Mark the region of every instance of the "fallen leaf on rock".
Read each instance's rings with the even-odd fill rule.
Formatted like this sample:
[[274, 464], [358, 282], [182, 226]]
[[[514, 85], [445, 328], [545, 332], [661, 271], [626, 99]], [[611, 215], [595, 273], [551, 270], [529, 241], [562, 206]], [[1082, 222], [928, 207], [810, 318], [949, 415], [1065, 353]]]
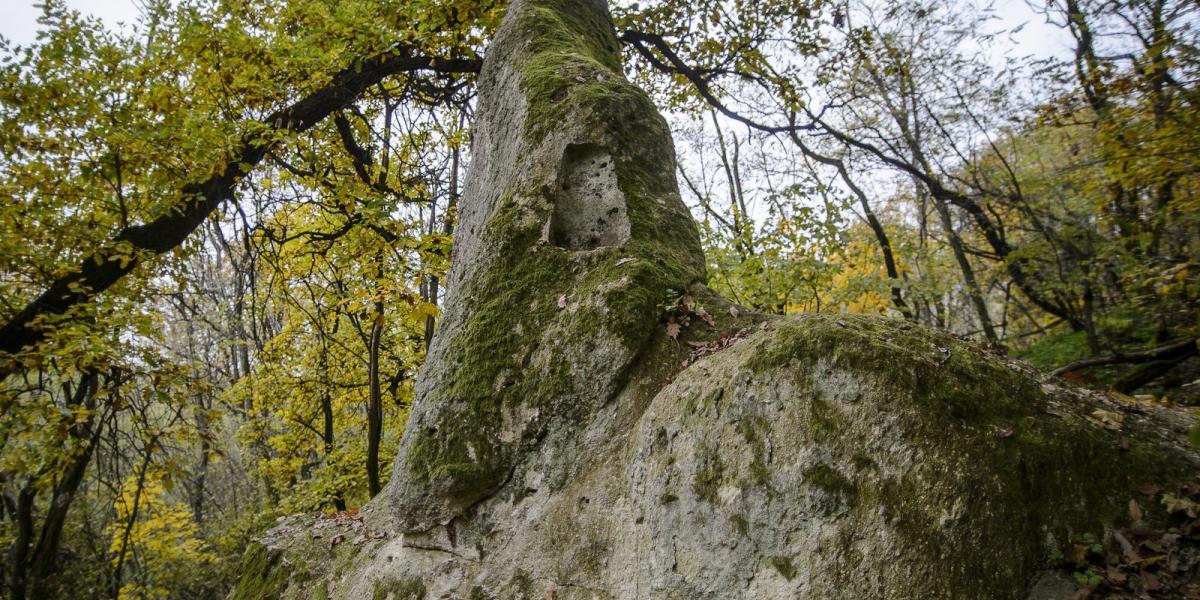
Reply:
[[1119, 569], [1113, 566], [1108, 566], [1106, 573], [1106, 578], [1112, 583], [1119, 585], [1125, 583], [1128, 577]]
[[1114, 539], [1121, 548], [1125, 561], [1132, 563], [1139, 561], [1141, 557], [1132, 544], [1121, 531], [1117, 530], [1112, 533]]
[[687, 344], [693, 349], [688, 359], [684, 361], [683, 366], [686, 367], [703, 357], [716, 353], [729, 347], [746, 338], [751, 333], [749, 329], [744, 328], [732, 334], [727, 333], [723, 333], [718, 339], [710, 341], [688, 341]]
[[1144, 515], [1142, 509], [1135, 499], [1130, 499], [1129, 504], [1129, 514], [1133, 522], [1142, 521]]
[[1147, 591], [1159, 591], [1162, 587], [1161, 583], [1158, 578], [1158, 577], [1151, 573], [1143, 572], [1140, 576], [1140, 581], [1143, 588]]
[[1094, 380], [1094, 377], [1088, 374], [1077, 371], [1070, 371], [1061, 374], [1060, 377], [1065, 380], [1074, 383], [1084, 384], [1085, 383], [1089, 383]]
[[1123, 424], [1124, 415], [1116, 412], [1097, 409], [1090, 414], [1089, 418], [1098, 424], [1110, 430], [1120, 430]]
[[1107, 392], [1109, 396], [1123, 403], [1131, 405], [1135, 405], [1139, 402], [1132, 396], [1111, 388]]
[[672, 339], [677, 340], [681, 330], [679, 323], [673, 320], [667, 323], [666, 331], [668, 336]]
[[1131, 566], [1142, 568], [1158, 563], [1166, 559], [1166, 555], [1157, 555], [1142, 559], [1138, 561], [1131, 563]]

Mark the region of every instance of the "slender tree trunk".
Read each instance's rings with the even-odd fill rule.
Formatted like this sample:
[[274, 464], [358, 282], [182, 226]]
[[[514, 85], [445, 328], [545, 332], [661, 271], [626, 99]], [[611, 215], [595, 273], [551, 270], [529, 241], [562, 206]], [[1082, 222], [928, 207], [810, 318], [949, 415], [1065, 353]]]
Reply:
[[[450, 236], [453, 232], [452, 216], [458, 204], [459, 186], [459, 173], [461, 162], [461, 152], [459, 146], [452, 148], [449, 188], [449, 197], [443, 218], [443, 233]], [[432, 276], [429, 281], [426, 301], [436, 306], [438, 301], [440, 282], [438, 277]], [[426, 350], [428, 350], [436, 330], [436, 320], [433, 315], [426, 315], [424, 340]], [[460, 115], [459, 127], [462, 127], [462, 116]], [[431, 214], [431, 226], [435, 215]]]
[[886, 272], [890, 282], [890, 293], [893, 304], [906, 320], [917, 320], [904, 298], [900, 285], [900, 276], [889, 237], [872, 209], [866, 193], [853, 181], [843, 161], [817, 152], [805, 144], [796, 132], [792, 131], [790, 136], [794, 144], [807, 156], [821, 163], [835, 168], [844, 184], [848, 187], [858, 200], [867, 222], [875, 237], [880, 249]]
[[113, 569], [110, 587], [111, 596], [113, 600], [120, 600], [120, 591], [123, 584], [123, 573], [124, 565], [128, 552], [129, 542], [140, 511], [141, 500], [154, 446], [157, 442], [157, 435], [147, 443], [144, 449], [142, 464], [139, 470], [136, 486], [133, 497], [133, 504], [130, 510], [122, 535], [121, 542]]
[[[325, 460], [327, 461], [331, 460], [334, 449], [334, 419], [331, 394], [328, 389], [322, 390], [321, 405], [323, 420], [323, 430], [322, 435]], [[346, 506], [340, 492], [336, 492], [331, 500], [336, 510], [341, 511], [346, 511]]]
[[16, 534], [9, 549], [7, 581], [9, 588], [11, 600], [26, 600], [27, 592], [29, 576], [29, 554], [32, 541], [34, 528], [33, 519], [33, 510], [36, 493], [34, 482], [30, 481], [24, 486], [18, 494], [13, 519], [16, 526]]
[[17, 535], [10, 552], [9, 567], [12, 571], [12, 598], [45, 598], [51, 595], [58, 564], [59, 547], [69, 511], [93, 456], [102, 428], [97, 425], [94, 402], [99, 379], [95, 373], [89, 373], [83, 377], [68, 400], [68, 407], [82, 406], [90, 411], [90, 416], [82, 422], [73, 425], [68, 431], [69, 438], [83, 447], [70, 459], [52, 487], [51, 495], [36, 543], [33, 542], [34, 512], [37, 494], [36, 477], [20, 492], [16, 509]]
[[980, 322], [981, 327], [988, 341], [994, 343], [998, 341], [985, 299], [977, 282], [974, 270], [965, 251], [961, 238], [954, 228], [952, 218], [948, 207], [935, 197], [934, 204], [947, 238], [960, 269], [966, 290]]
[[200, 439], [200, 459], [196, 479], [192, 507], [194, 518], [197, 523], [203, 523], [204, 521], [206, 487], [209, 463], [210, 444], [209, 439], [210, 429], [207, 417], [207, 407], [202, 396], [199, 401], [200, 405], [196, 418], [196, 425]]
[[[332, 396], [328, 382], [323, 382], [321, 394], [321, 409], [323, 421], [322, 437], [325, 462], [331, 461], [335, 446], [334, 416]], [[331, 501], [337, 511], [346, 511], [346, 505], [340, 492], [335, 492]], [[328, 373], [326, 350], [322, 348], [320, 363], [321, 373]]]
[[380, 345], [384, 327], [384, 307], [382, 302], [375, 302], [375, 315], [371, 329], [369, 353], [369, 401], [367, 418], [368, 422], [368, 436], [366, 465], [369, 495], [373, 497], [381, 491], [379, 460], [379, 456], [383, 424], [382, 395], [380, 376]]

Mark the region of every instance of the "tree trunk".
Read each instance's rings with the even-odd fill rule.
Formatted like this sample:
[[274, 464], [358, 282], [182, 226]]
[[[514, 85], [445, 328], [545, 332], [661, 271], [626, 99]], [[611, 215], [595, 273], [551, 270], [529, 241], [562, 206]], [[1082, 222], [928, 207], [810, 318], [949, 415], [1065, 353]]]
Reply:
[[936, 198], [934, 204], [942, 225], [945, 234], [961, 273], [962, 279], [970, 300], [986, 338], [989, 342], [994, 343], [998, 341], [989, 312], [986, 301], [976, 279], [974, 270], [965, 251], [962, 241], [956, 230], [948, 207]]
[[366, 465], [369, 496], [374, 497], [381, 489], [379, 467], [379, 455], [383, 425], [382, 393], [379, 369], [380, 345], [384, 327], [383, 302], [377, 302], [369, 340], [368, 362], [369, 396], [367, 415], [368, 429]]

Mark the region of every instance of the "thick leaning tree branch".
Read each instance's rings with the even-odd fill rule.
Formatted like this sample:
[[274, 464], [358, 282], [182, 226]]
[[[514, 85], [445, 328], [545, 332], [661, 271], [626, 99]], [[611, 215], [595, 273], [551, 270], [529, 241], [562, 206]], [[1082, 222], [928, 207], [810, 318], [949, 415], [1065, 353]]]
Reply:
[[[45, 317], [61, 315], [104, 292], [137, 267], [147, 255], [156, 256], [176, 248], [224, 201], [231, 198], [236, 183], [262, 161], [273, 145], [272, 141], [281, 132], [293, 133], [306, 131], [333, 113], [346, 107], [369, 88], [389, 76], [405, 72], [428, 71], [438, 73], [478, 73], [483, 62], [477, 58], [438, 58], [412, 55], [402, 50], [392, 50], [354, 64], [334, 74], [324, 87], [258, 121], [259, 126], [243, 136], [235, 151], [214, 170], [218, 173], [204, 180], [185, 185], [179, 191], [179, 204], [175, 209], [146, 223], [125, 228], [83, 259], [70, 273], [58, 278], [41, 294], [0, 328], [0, 353], [15, 354], [44, 340], [47, 332], [38, 325]], [[0, 366], [0, 382], [15, 370], [10, 366]]]
[[[654, 68], [664, 73], [682, 75], [691, 82], [704, 101], [726, 117], [760, 131], [771, 133], [783, 133], [812, 129], [812, 127], [792, 124], [784, 125], [771, 125], [758, 122], [734, 111], [721, 102], [710, 87], [712, 78], [723, 75], [732, 75], [757, 81], [755, 77], [747, 73], [722, 69], [703, 69], [690, 66], [674, 51], [663, 37], [657, 34], [639, 31], [627, 30], [620, 35], [619, 40], [631, 45], [636, 52]], [[661, 59], [651, 48], [661, 54]]]
[[1059, 376], [1087, 368], [1119, 364], [1135, 364], [1153, 361], [1172, 360], [1179, 360], [1200, 354], [1200, 341], [1195, 338], [1184, 338], [1148, 350], [1122, 353], [1118, 352], [1111, 355], [1088, 358], [1069, 363], [1054, 370], [1051, 375]]
[[842, 160], [821, 154], [806, 145], [795, 131], [791, 131], [788, 136], [804, 155], [822, 164], [835, 168], [844, 184], [848, 187], [858, 200], [866, 221], [874, 234], [881, 251], [887, 275], [891, 282], [890, 291], [893, 304], [906, 320], [914, 320], [914, 315], [904, 299], [900, 285], [900, 277], [890, 241], [884, 228], [872, 209], [866, 193], [854, 182]]

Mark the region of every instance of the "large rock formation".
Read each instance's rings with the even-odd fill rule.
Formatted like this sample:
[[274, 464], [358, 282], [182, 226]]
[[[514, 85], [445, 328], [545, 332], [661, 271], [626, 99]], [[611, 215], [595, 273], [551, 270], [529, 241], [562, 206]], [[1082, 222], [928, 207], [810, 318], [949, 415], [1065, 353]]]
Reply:
[[778, 319], [749, 313], [708, 292], [697, 230], [677, 192], [670, 131], [645, 94], [623, 78], [610, 18], [601, 0], [514, 0], [488, 55], [482, 77], [472, 165], [458, 229], [446, 313], [417, 388], [417, 397], [388, 488], [357, 517], [290, 517], [248, 551], [235, 598], [1002, 598], [1051, 597], [1058, 587], [1043, 574], [1048, 555], [1124, 519], [1131, 491], [1147, 484], [1170, 485], [1195, 472], [1198, 457], [1179, 442], [1187, 425], [1153, 409], [1128, 414], [1102, 397], [1066, 389], [959, 340], [901, 322], [875, 318], [817, 315]]

